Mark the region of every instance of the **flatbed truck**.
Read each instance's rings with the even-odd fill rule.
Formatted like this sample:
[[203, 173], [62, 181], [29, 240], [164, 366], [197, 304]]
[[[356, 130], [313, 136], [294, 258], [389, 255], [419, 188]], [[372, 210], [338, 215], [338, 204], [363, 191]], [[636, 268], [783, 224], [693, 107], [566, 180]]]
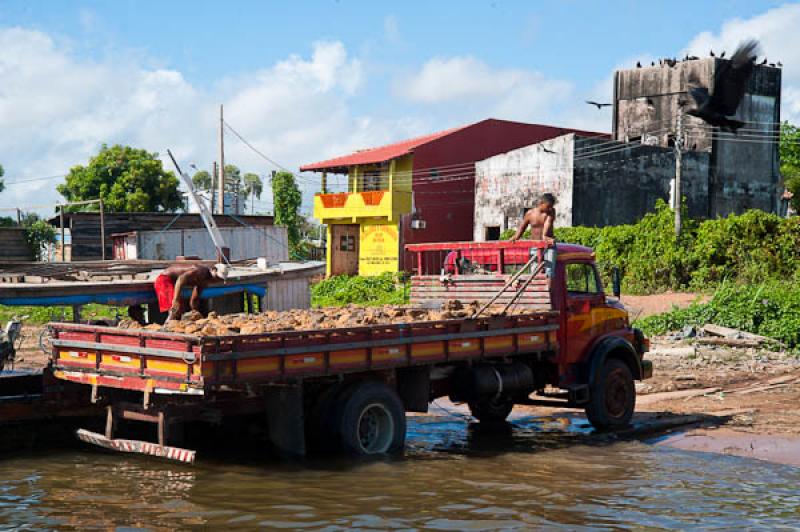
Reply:
[[[188, 462], [195, 460], [195, 451], [180, 446], [181, 423], [247, 414], [265, 415], [270, 442], [284, 455], [305, 455], [308, 444], [333, 444], [338, 450], [357, 455], [393, 453], [404, 448], [407, 412], [427, 412], [430, 403], [440, 396], [467, 403], [475, 419], [490, 426], [504, 421], [516, 404], [585, 409], [589, 421], [600, 430], [628, 425], [635, 407], [635, 382], [652, 376], [652, 364], [643, 358], [649, 344], [641, 332], [631, 326], [627, 313], [616, 297], [606, 296], [591, 249], [575, 245], [525, 241], [480, 243], [465, 242], [409, 245], [406, 250], [416, 257], [411, 283], [411, 305], [430, 307], [453, 301], [503, 304], [510, 310], [503, 315], [467, 315], [461, 318], [388, 325], [204, 337], [140, 329], [129, 329], [51, 322], [51, 370], [56, 378], [90, 387], [92, 402], [105, 408], [105, 432], [77, 431], [82, 440], [114, 450], [148, 454]], [[115, 438], [119, 424], [133, 421], [156, 423], [157, 441]], [[521, 271], [524, 264], [538, 266]]]

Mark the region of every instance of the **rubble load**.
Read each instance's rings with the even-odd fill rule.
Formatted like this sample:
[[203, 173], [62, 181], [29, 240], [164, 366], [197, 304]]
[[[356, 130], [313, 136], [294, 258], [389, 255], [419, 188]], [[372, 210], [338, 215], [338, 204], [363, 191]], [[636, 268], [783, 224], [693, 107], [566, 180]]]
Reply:
[[[243, 313], [222, 315], [212, 312], [206, 317], [195, 311], [188, 312], [179, 320], [173, 320], [164, 325], [152, 324], [143, 327], [147, 329], [203, 336], [217, 336], [241, 334], [255, 334], [288, 331], [345, 328], [376, 325], [386, 325], [467, 318], [471, 316], [481, 307], [477, 301], [466, 304], [456, 300], [451, 300], [442, 305], [441, 309], [426, 309], [404, 305], [388, 305], [380, 307], [364, 307], [352, 305], [336, 307], [279, 311], [268, 310], [259, 314], [247, 314]], [[488, 308], [481, 316], [499, 315], [503, 309], [503, 305]], [[140, 324], [126, 320], [118, 325], [123, 328], [142, 328]]]

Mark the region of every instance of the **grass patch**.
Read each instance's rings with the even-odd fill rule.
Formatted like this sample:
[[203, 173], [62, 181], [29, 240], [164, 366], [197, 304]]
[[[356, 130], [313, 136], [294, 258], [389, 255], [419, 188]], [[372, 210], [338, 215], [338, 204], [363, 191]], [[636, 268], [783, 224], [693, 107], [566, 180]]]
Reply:
[[694, 303], [685, 309], [677, 309], [637, 320], [634, 325], [640, 328], [648, 335], [657, 335], [679, 330], [686, 326], [700, 326], [710, 323], [733, 328], [779, 340], [790, 348], [800, 347], [800, 284], [791, 284], [771, 281], [765, 283], [746, 285], [731, 283], [722, 284], [707, 303]]
[[[25, 324], [41, 325], [51, 321], [72, 321], [73, 317], [72, 307], [66, 306], [14, 306], [0, 305], [0, 325], [16, 317], [20, 318], [26, 315]], [[87, 304], [82, 307], [81, 316], [83, 320], [91, 320], [107, 318], [114, 318], [118, 315], [125, 316], [127, 312], [127, 308], [96, 304]]]
[[317, 307], [342, 306], [349, 304], [368, 306], [399, 305], [409, 303], [410, 287], [404, 274], [385, 273], [380, 275], [367, 277], [355, 276], [335, 276], [324, 280], [312, 286], [312, 306]]

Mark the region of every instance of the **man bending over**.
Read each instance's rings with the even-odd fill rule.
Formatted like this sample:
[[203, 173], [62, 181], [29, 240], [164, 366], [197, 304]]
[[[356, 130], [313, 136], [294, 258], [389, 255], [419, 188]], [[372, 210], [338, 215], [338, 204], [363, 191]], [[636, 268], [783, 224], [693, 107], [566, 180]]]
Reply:
[[180, 296], [183, 287], [194, 287], [189, 302], [189, 307], [193, 310], [200, 311], [200, 296], [203, 290], [207, 285], [215, 280], [225, 281], [228, 276], [228, 267], [224, 264], [218, 264], [210, 268], [201, 264], [173, 264], [162, 272], [155, 280], [154, 286], [158, 299], [160, 312], [169, 311], [167, 321], [180, 318], [185, 308]]

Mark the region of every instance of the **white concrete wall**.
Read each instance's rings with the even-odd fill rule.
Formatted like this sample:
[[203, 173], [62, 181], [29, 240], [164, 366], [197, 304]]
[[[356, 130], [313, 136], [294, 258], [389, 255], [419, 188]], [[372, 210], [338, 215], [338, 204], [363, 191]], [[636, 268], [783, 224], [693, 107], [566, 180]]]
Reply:
[[501, 154], [476, 163], [476, 190], [474, 220], [474, 241], [484, 241], [486, 227], [499, 226], [501, 231], [516, 227], [520, 222], [525, 209], [535, 206], [542, 193], [550, 192], [556, 196], [556, 226], [572, 226], [573, 171], [575, 138], [574, 134], [568, 134]]

